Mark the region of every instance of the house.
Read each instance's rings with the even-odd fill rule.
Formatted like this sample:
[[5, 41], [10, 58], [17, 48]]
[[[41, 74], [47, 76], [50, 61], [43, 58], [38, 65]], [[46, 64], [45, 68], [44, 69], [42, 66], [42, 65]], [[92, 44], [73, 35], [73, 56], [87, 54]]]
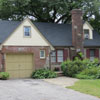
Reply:
[[96, 58], [100, 59], [100, 35], [93, 28], [88, 22], [83, 22], [82, 17], [82, 11], [77, 9], [76, 9], [72, 11], [72, 24], [60, 24], [46, 23], [36, 22], [32, 23], [27, 17], [23, 22], [17, 21], [8, 21], [0, 20], [0, 71], [5, 71], [10, 73], [10, 78], [25, 78], [30, 77], [31, 74], [34, 70], [45, 67], [51, 67], [51, 69], [53, 69], [57, 67], [60, 68], [60, 63], [67, 59], [72, 59], [76, 52], [80, 52], [80, 51], [84, 53], [84, 57], [92, 60]]

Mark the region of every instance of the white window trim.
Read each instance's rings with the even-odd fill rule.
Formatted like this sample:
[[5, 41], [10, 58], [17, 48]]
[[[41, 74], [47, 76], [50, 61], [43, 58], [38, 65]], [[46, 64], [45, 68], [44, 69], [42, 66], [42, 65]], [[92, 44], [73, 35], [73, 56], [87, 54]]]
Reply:
[[[31, 36], [31, 26], [24, 26], [23, 29], [23, 34], [25, 38], [30, 38]], [[29, 27], [30, 29], [30, 31], [29, 36], [25, 36], [25, 27]]]
[[[40, 59], [45, 59], [45, 50], [40, 50]], [[41, 51], [44, 51], [44, 57], [41, 57]]]

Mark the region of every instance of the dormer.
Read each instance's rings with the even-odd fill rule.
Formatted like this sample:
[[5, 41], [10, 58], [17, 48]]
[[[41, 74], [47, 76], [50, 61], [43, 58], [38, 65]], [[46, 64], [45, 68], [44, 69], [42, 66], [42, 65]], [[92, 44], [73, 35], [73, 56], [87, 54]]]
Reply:
[[93, 39], [93, 27], [87, 22], [86, 21], [83, 25], [84, 37], [84, 39]]

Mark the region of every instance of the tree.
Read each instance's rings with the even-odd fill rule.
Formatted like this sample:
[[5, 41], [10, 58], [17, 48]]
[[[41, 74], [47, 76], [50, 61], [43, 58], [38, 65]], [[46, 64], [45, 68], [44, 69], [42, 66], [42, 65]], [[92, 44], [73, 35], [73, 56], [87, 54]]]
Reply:
[[7, 19], [14, 20], [23, 20], [24, 18], [28, 16], [29, 17], [34, 21], [44, 22], [61, 23], [70, 23], [71, 21], [71, 13], [70, 13], [72, 9], [79, 8], [83, 10], [84, 14], [84, 20], [86, 20], [90, 21], [90, 22], [93, 26], [94, 27], [98, 30], [99, 30], [99, 29], [98, 25], [94, 25], [95, 21], [96, 22], [99, 24], [100, 24], [100, 22], [98, 23], [98, 22], [100, 19], [100, 13], [99, 9], [98, 9], [100, 5], [99, 0], [0, 0], [0, 19], [4, 19], [9, 20]]

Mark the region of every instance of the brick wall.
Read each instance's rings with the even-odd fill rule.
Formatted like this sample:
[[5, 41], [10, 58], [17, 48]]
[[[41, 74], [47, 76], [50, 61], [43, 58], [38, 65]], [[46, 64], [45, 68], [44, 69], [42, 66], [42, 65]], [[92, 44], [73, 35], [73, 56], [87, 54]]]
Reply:
[[[3, 53], [1, 54], [11, 53], [15, 53], [13, 54], [18, 53], [32, 53], [34, 56], [34, 61], [35, 69], [38, 69], [43, 67], [47, 65], [48, 65], [50, 65], [46, 63], [50, 61], [46, 61], [50, 59], [48, 59], [49, 57], [49, 53], [50, 47], [37, 47], [39, 46], [33, 47], [22, 47], [16, 46], [18, 47], [10, 46], [5, 46], [3, 47], [1, 52]], [[40, 50], [45, 50], [46, 56], [46, 58], [44, 59], [40, 59]], [[3, 60], [1, 60], [2, 58], [0, 54], [0, 69], [1, 67], [1, 63], [5, 63], [1, 61]], [[3, 67], [6, 67], [4, 64]], [[49, 66], [47, 66], [47, 67], [48, 67]]]

